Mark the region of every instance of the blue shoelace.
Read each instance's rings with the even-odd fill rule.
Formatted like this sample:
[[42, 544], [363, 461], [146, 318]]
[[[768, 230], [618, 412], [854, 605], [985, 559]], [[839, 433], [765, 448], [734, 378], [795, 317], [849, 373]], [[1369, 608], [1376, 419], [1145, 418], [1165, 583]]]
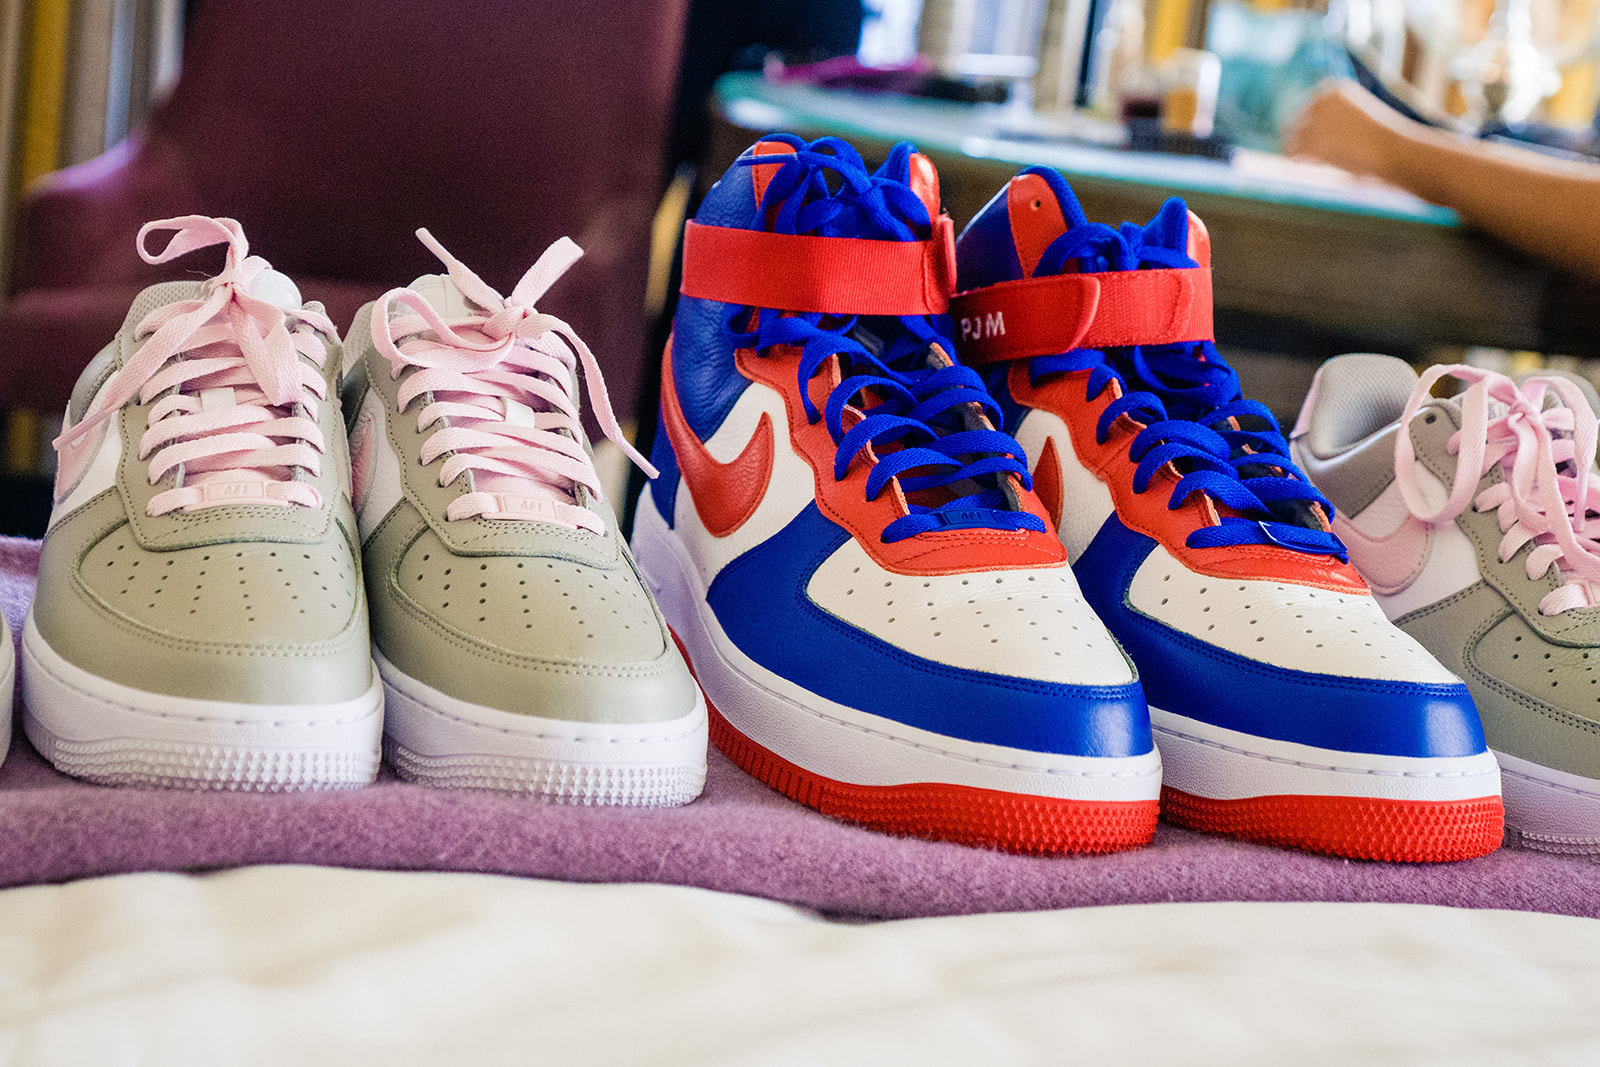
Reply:
[[[776, 344], [802, 347], [797, 383], [811, 424], [823, 419], [837, 447], [833, 476], [841, 481], [860, 450], [872, 444], [878, 456], [866, 482], [866, 497], [873, 501], [894, 478], [909, 495], [966, 482], [961, 495], [933, 507], [908, 501], [910, 513], [889, 523], [879, 535], [885, 544], [942, 528], [1046, 529], [1039, 517], [1013, 508], [999, 486], [999, 478], [1012, 473], [1030, 490], [1033, 484], [1019, 444], [1002, 430], [969, 428], [962, 409], [975, 404], [998, 426], [1004, 419], [978, 373], [962, 365], [929, 366], [928, 353], [933, 344], [954, 354], [953, 332], [944, 316], [858, 317], [821, 314], [759, 315], [755, 330], [739, 327], [750, 315], [740, 308], [727, 323], [735, 345], [763, 351]], [[859, 155], [844, 141], [828, 137], [808, 144], [788, 136], [771, 137], [794, 146], [795, 155], [744, 157], [740, 165], [783, 163], [769, 182], [762, 206], [776, 205], [772, 228], [776, 233], [895, 240], [925, 240], [932, 229], [927, 209], [908, 184], [911, 144], [899, 143], [879, 170], [869, 173]], [[839, 359], [842, 378], [819, 412], [806, 386], [831, 356]], [[875, 401], [848, 431], [843, 423], [846, 405], [865, 392]], [[840, 188], [829, 188], [832, 175]]]
[[[1125, 393], [1109, 405], [1097, 421], [1097, 441], [1104, 443], [1114, 422], [1124, 413], [1145, 425], [1130, 445], [1129, 456], [1137, 465], [1132, 489], [1142, 494], [1159, 468], [1172, 462], [1181, 475], [1167, 506], [1176, 509], [1197, 492], [1243, 514], [1191, 532], [1185, 542], [1192, 548], [1268, 543], [1308, 554], [1331, 555], [1347, 563], [1346, 551], [1335, 535], [1323, 530], [1311, 510], [1319, 506], [1331, 520], [1333, 505], [1307, 481], [1289, 457], [1288, 444], [1271, 412], [1263, 404], [1243, 398], [1238, 376], [1208, 340], [1194, 343], [1105, 351], [1086, 349], [1031, 360], [1031, 381], [1053, 373], [1091, 370], [1085, 399], [1093, 400], [1115, 379]], [[1183, 252], [1145, 243], [1146, 230], [1129, 222], [1116, 229], [1092, 222], [1069, 230], [1047, 247], [1034, 276], [1058, 273], [1069, 260], [1078, 259], [1084, 272], [1195, 266]]]

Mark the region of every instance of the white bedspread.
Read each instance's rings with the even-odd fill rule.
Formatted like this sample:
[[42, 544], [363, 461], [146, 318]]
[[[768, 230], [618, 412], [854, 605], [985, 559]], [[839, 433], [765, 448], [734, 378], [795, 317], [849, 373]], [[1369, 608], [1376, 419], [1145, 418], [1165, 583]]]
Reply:
[[1600, 921], [1535, 914], [1368, 904], [1170, 904], [844, 925], [763, 900], [675, 887], [552, 883], [487, 876], [261, 867], [199, 877], [164, 874], [126, 876], [0, 892], [0, 1061], [9, 1064], [747, 1064], [1113, 1063], [1600, 1062]]

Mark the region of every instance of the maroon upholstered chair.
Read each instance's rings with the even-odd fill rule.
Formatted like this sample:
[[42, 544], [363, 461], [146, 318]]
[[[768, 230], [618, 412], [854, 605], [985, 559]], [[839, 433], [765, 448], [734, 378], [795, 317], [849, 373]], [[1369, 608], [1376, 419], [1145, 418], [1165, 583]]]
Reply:
[[587, 253], [540, 305], [569, 321], [599, 356], [620, 418], [627, 419], [640, 380], [645, 329], [643, 302], [651, 218], [663, 186], [666, 137], [688, 0], [273, 0], [202, 0], [190, 22], [179, 83], [139, 134], [94, 161], [52, 175], [20, 205], [12, 274], [0, 312], [0, 406], [61, 410], [80, 369], [114, 335], [135, 292], [154, 281], [218, 269], [213, 249], [159, 268], [146, 266], [134, 252], [135, 233], [146, 220], [193, 213], [234, 217], [243, 222], [252, 250], [298, 281], [306, 298], [323, 300], [343, 328], [363, 301], [440, 267], [412, 235], [422, 225], [503, 293], [558, 236], [571, 235]]

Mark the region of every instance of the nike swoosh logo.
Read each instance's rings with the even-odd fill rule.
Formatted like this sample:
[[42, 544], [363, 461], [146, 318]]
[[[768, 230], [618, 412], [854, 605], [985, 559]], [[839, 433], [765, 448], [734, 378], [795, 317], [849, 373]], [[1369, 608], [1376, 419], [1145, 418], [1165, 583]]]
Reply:
[[726, 463], [716, 460], [689, 426], [680, 407], [672, 364], [672, 342], [669, 338], [663, 358], [661, 401], [662, 427], [673, 446], [682, 479], [687, 486], [696, 509], [707, 530], [715, 537], [726, 537], [745, 524], [765, 496], [774, 461], [774, 433], [769, 413], [763, 412], [753, 434], [738, 456]]
[[1384, 595], [1393, 595], [1409, 587], [1421, 574], [1427, 563], [1430, 533], [1428, 527], [1410, 513], [1395, 531], [1383, 537], [1374, 537], [1364, 533], [1341, 514], [1335, 516], [1331, 527], [1350, 552], [1350, 560], [1372, 591]]
[[351, 479], [351, 496], [353, 509], [359, 513], [365, 502], [375, 450], [373, 431], [373, 419], [364, 412], [358, 419], [350, 443]]
[[1055, 527], [1059, 528], [1063, 511], [1061, 465], [1053, 437], [1046, 437], [1038, 462], [1033, 471], [1034, 491], [1050, 517]]

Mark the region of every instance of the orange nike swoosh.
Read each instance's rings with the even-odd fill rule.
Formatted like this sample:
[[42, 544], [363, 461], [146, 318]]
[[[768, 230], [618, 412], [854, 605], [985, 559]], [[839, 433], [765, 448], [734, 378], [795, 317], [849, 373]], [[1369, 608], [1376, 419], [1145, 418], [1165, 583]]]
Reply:
[[1395, 531], [1383, 537], [1366, 535], [1341, 514], [1335, 516], [1332, 525], [1334, 531], [1349, 549], [1350, 561], [1375, 593], [1390, 595], [1402, 591], [1415, 581], [1427, 563], [1429, 547], [1429, 528], [1410, 513]]
[[1038, 462], [1033, 471], [1034, 490], [1055, 526], [1059, 528], [1063, 511], [1061, 466], [1053, 437], [1046, 437]]
[[770, 479], [774, 460], [774, 435], [770, 414], [763, 412], [753, 435], [738, 456], [725, 464], [715, 459], [687, 423], [679, 405], [672, 363], [672, 342], [669, 337], [663, 359], [661, 402], [662, 426], [674, 448], [681, 476], [688, 487], [697, 512], [708, 531], [715, 537], [726, 537], [744, 524], [760, 504]]

